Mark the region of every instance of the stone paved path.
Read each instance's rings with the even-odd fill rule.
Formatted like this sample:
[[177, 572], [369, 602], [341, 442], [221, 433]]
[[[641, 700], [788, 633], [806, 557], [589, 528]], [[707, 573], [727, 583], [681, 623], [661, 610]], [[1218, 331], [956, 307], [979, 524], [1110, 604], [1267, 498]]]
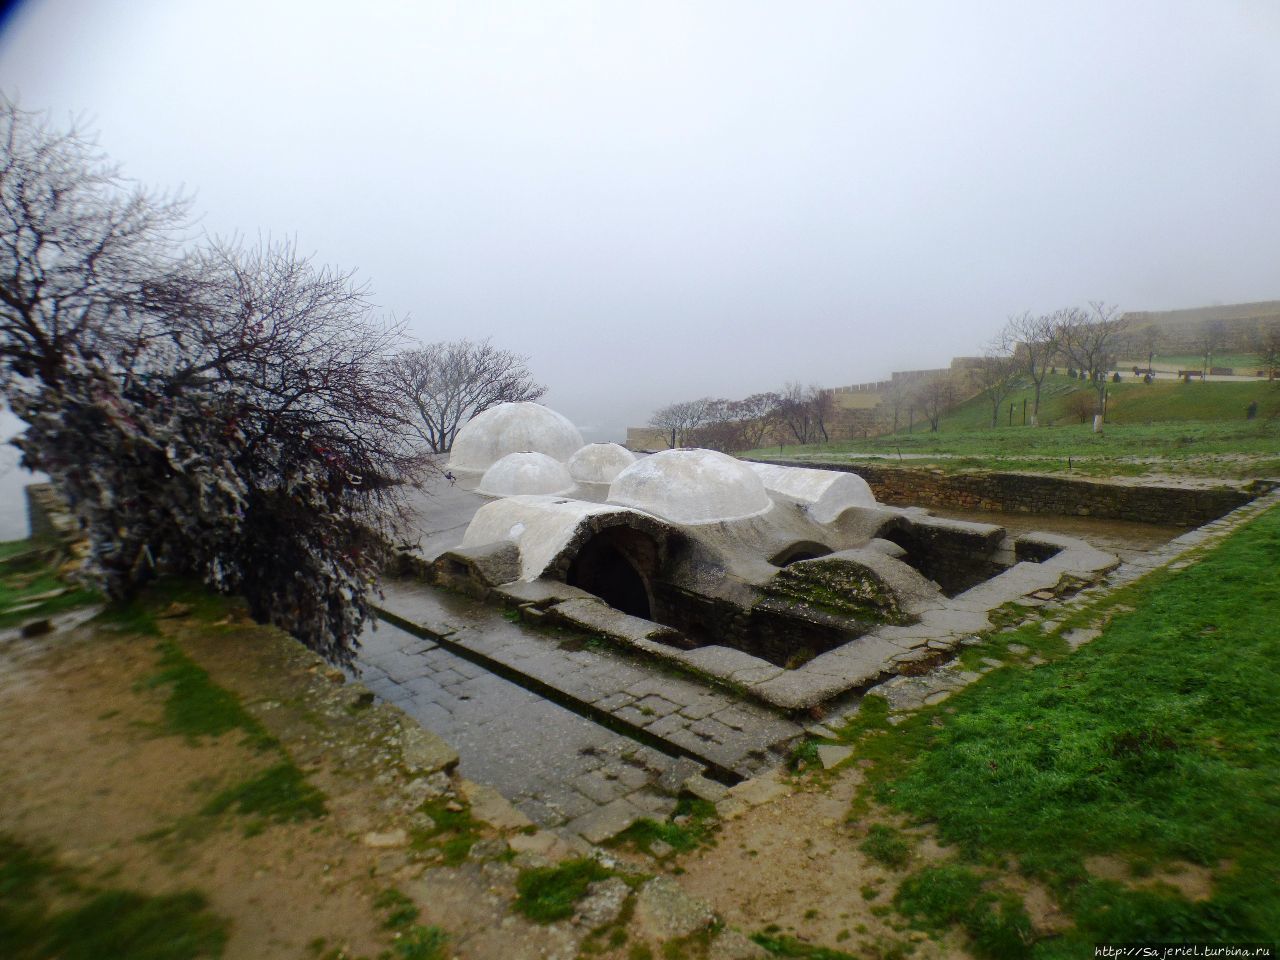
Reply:
[[[643, 738], [654, 738], [669, 752], [679, 751], [712, 768], [749, 778], [777, 765], [785, 756], [792, 740], [803, 733], [802, 727], [767, 708], [740, 700], [728, 692], [642, 664], [607, 647], [584, 647], [504, 619], [500, 611], [470, 599], [419, 584], [398, 582], [387, 585], [383, 610], [438, 638], [445, 648], [477, 656], [549, 691], [554, 698]], [[387, 673], [397, 680], [413, 668], [412, 656], [393, 661]]]
[[700, 769], [690, 760], [676, 759], [611, 731], [442, 649], [439, 645], [385, 623], [364, 633], [359, 659], [362, 681], [379, 697], [399, 707], [458, 750], [462, 775], [495, 788], [540, 827], [561, 827], [595, 843], [641, 817], [665, 817], [675, 808], [674, 792], [683, 780]]

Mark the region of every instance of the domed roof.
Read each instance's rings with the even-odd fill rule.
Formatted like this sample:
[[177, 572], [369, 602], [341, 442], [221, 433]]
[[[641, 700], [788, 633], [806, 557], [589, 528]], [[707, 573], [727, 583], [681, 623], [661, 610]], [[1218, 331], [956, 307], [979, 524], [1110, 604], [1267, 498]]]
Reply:
[[567, 465], [572, 478], [581, 482], [611, 483], [620, 472], [636, 461], [635, 454], [618, 444], [609, 442], [587, 444], [574, 453]]
[[476, 490], [483, 495], [498, 497], [544, 494], [562, 494], [571, 491], [575, 485], [566, 467], [561, 463], [542, 453], [534, 452], [517, 452], [504, 456], [486, 470]]
[[773, 504], [760, 478], [745, 463], [725, 454], [705, 449], [673, 449], [639, 459], [615, 478], [609, 490], [609, 502], [646, 511], [676, 523], [695, 524], [743, 518], [764, 512]]
[[473, 417], [456, 435], [448, 467], [457, 470], [483, 472], [509, 453], [528, 451], [542, 453], [563, 464], [583, 445], [581, 434], [568, 419], [544, 406], [533, 402], [501, 403]]

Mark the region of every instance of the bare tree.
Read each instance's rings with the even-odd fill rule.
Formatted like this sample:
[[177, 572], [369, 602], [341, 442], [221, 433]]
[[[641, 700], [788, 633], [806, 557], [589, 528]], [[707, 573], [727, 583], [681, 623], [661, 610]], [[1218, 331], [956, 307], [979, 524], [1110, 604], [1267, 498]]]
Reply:
[[49, 128], [43, 119], [0, 97], [0, 322], [0, 351], [8, 374], [34, 378], [52, 387], [60, 381], [68, 356], [89, 349], [114, 350], [118, 341], [134, 339], [138, 318], [146, 313], [160, 279], [180, 269], [183, 258], [174, 241], [187, 223], [188, 203], [129, 186], [88, 135], [75, 127], [63, 133]]
[[91, 546], [84, 571], [115, 599], [129, 597], [154, 576], [170, 572], [199, 577], [218, 590], [244, 594], [255, 617], [281, 625], [333, 661], [348, 662], [372, 607], [373, 585], [394, 529], [400, 482], [412, 478], [420, 461], [403, 445], [402, 400], [381, 375], [397, 329], [371, 320], [364, 292], [345, 274], [315, 267], [286, 245], [252, 249], [218, 243], [187, 253], [179, 244], [183, 206], [127, 187], [86, 136], [49, 130], [43, 120], [4, 102], [0, 115], [0, 377], [9, 405], [29, 427], [18, 442], [25, 465], [48, 473], [82, 525]]
[[477, 342], [463, 339], [437, 343], [399, 353], [388, 366], [389, 377], [403, 393], [414, 412], [409, 421], [411, 428], [433, 453], [449, 452], [460, 428], [475, 415], [504, 402], [537, 401], [547, 389], [534, 381], [526, 366], [528, 358], [494, 347], [488, 339]]
[[910, 406], [913, 399], [914, 386], [904, 379], [898, 378], [890, 381], [882, 395], [881, 404], [891, 414], [891, 418], [886, 418], [886, 425], [890, 425], [892, 432], [896, 433], [899, 429], [901, 412]]
[[1069, 308], [1055, 312], [1054, 321], [1059, 333], [1063, 351], [1073, 366], [1080, 371], [1082, 376], [1092, 383], [1096, 397], [1095, 412], [1102, 413], [1108, 375], [1113, 365], [1127, 327], [1126, 318], [1119, 313], [1118, 307], [1098, 301], [1091, 301], [1088, 310]]
[[1003, 345], [997, 342], [970, 370], [972, 382], [979, 392], [985, 395], [991, 406], [991, 425], [993, 429], [997, 427], [1000, 409], [1005, 399], [1012, 393], [1025, 369], [1019, 358], [1003, 351]]
[[756, 449], [761, 445], [765, 436], [773, 427], [779, 400], [778, 394], [771, 392], [753, 394], [732, 404], [733, 412], [741, 428], [744, 449]]
[[1020, 369], [1033, 384], [1033, 397], [1031, 421], [1033, 426], [1038, 425], [1041, 396], [1043, 383], [1061, 348], [1061, 330], [1051, 315], [1033, 315], [1028, 311], [1008, 319], [1002, 334], [1002, 352], [1009, 350]]
[[929, 423], [931, 432], [938, 432], [942, 415], [955, 405], [955, 387], [949, 375], [939, 375], [930, 378], [918, 386], [913, 396], [912, 406], [922, 411]]
[[797, 382], [788, 382], [778, 395], [777, 416], [800, 444], [829, 440], [827, 427], [835, 411], [834, 393], [815, 385], [805, 386]]
[[835, 392], [812, 384], [808, 391], [808, 399], [813, 412], [813, 421], [816, 432], [821, 435], [822, 442], [826, 443], [830, 440], [828, 427], [835, 415], [836, 409]]
[[1202, 360], [1202, 383], [1208, 382], [1208, 377], [1211, 373], [1214, 355], [1224, 343], [1227, 333], [1226, 323], [1218, 318], [1205, 321], [1200, 325], [1196, 335], [1196, 344]]
[[1137, 331], [1131, 336], [1130, 341], [1133, 348], [1146, 358], [1146, 372], [1151, 373], [1153, 368], [1155, 349], [1161, 335], [1159, 327], [1155, 323], [1150, 323]]
[[1269, 380], [1275, 381], [1277, 371], [1280, 367], [1280, 321], [1272, 320], [1259, 325], [1252, 337], [1252, 348], [1254, 357], [1261, 367], [1267, 371]]
[[655, 412], [649, 422], [651, 426], [660, 429], [673, 438], [675, 446], [685, 446], [690, 443], [693, 432], [706, 423], [708, 414], [714, 402], [710, 397], [671, 404]]

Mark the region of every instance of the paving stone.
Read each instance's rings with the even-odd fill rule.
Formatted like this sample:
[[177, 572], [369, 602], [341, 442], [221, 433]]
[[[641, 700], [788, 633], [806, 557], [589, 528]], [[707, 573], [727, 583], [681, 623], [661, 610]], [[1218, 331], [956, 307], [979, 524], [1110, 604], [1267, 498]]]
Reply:
[[590, 843], [599, 844], [625, 829], [638, 819], [643, 817], [644, 813], [627, 798], [620, 798], [577, 817], [564, 826], [567, 831], [580, 835]]
[[616, 692], [598, 700], [593, 704], [599, 708], [611, 712], [635, 702], [636, 698], [631, 694], [623, 692]]
[[575, 778], [572, 782], [572, 786], [583, 794], [589, 799], [599, 804], [605, 804], [627, 793], [626, 788], [615, 780], [609, 780], [597, 770]]
[[1101, 635], [1102, 631], [1094, 628], [1076, 628], [1064, 634], [1063, 638], [1072, 651], [1095, 639]]
[[824, 769], [830, 769], [852, 756], [854, 748], [844, 745], [819, 745], [816, 749], [819, 761]]
[[664, 717], [678, 710], [678, 705], [658, 695], [650, 695], [636, 702], [635, 707], [643, 714], [655, 716], [659, 718]]
[[728, 791], [727, 787], [700, 774], [696, 774], [687, 778], [682, 785], [682, 790], [698, 798], [715, 804], [725, 797]]

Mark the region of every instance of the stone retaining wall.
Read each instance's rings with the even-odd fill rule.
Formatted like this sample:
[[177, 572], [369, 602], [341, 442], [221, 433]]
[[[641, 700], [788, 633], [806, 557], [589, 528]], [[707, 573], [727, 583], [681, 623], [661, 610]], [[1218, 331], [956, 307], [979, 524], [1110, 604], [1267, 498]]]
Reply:
[[58, 495], [50, 483], [38, 483], [25, 486], [24, 491], [27, 509], [30, 537], [33, 541], [57, 541], [68, 543], [80, 537], [79, 525], [65, 503]]
[[850, 472], [865, 478], [878, 500], [885, 504], [1018, 513], [1068, 515], [1193, 527], [1215, 520], [1266, 492], [1272, 485], [1250, 491], [1227, 487], [1207, 489], [1092, 481], [1051, 476], [985, 472], [947, 474], [939, 471], [892, 467], [863, 463], [767, 460], [775, 464]]

